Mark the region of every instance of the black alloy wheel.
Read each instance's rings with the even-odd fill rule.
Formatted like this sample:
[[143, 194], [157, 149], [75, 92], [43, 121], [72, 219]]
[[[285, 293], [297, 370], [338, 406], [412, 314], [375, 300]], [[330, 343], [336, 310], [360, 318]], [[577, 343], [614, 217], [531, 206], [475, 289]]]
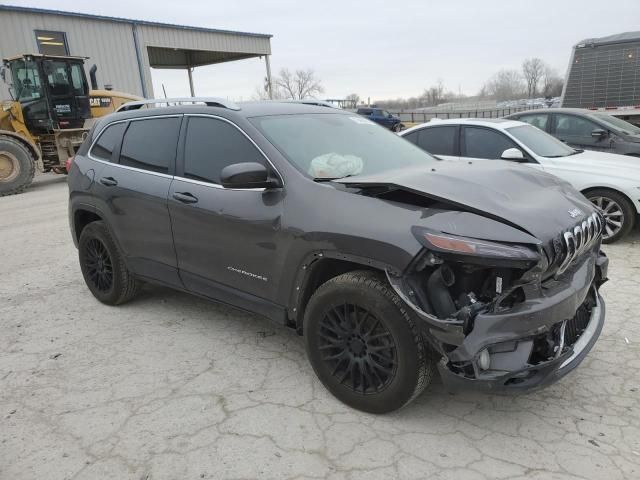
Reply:
[[308, 358], [319, 379], [334, 396], [351, 407], [371, 413], [386, 413], [402, 408], [418, 396], [430, 382], [435, 372], [435, 360], [433, 352], [429, 350], [416, 326], [418, 320], [390, 286], [383, 273], [363, 270], [344, 273], [325, 282], [314, 292], [305, 308], [303, 330]]
[[92, 238], [87, 244], [83, 260], [87, 270], [88, 276], [94, 287], [101, 292], [108, 292], [113, 286], [113, 263], [106, 248], [102, 242], [96, 238]]
[[95, 221], [87, 225], [82, 229], [78, 243], [79, 262], [85, 282], [90, 291], [100, 302], [110, 305], [117, 305], [125, 302], [133, 298], [139, 290], [141, 282], [132, 275], [127, 268], [124, 259], [105, 224], [101, 221]]
[[369, 310], [354, 304], [346, 303], [338, 307], [331, 308], [320, 322], [319, 348], [323, 353], [323, 360], [331, 370], [331, 375], [341, 384], [363, 394], [376, 393], [386, 388], [395, 376], [397, 367], [397, 348], [391, 333]]

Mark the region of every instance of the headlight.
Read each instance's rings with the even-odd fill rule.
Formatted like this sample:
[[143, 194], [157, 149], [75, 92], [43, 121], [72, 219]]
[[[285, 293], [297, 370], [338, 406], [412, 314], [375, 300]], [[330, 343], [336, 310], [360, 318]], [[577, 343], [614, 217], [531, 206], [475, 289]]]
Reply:
[[414, 228], [413, 232], [419, 242], [432, 250], [486, 258], [518, 260], [537, 262], [540, 260], [540, 255], [532, 249], [519, 245], [505, 244], [465, 237], [456, 236], [427, 230], [420, 228]]

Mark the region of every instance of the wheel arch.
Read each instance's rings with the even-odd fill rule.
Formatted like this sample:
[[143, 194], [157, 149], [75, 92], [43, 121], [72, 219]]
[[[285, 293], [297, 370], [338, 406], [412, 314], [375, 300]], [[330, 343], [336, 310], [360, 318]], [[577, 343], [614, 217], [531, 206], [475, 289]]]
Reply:
[[581, 190], [581, 193], [586, 196], [589, 193], [596, 190], [608, 190], [620, 195], [624, 197], [633, 207], [637, 214], [640, 214], [638, 207], [632, 198], [628, 194], [621, 190], [613, 187], [607, 186], [591, 186]]
[[83, 229], [89, 224], [96, 221], [104, 221], [104, 219], [93, 209], [87, 206], [80, 206], [74, 210], [73, 215], [73, 230], [74, 242], [77, 246], [79, 240]]
[[369, 270], [383, 273], [387, 271], [398, 272], [396, 268], [379, 261], [365, 257], [330, 251], [318, 251], [310, 254], [306, 257], [300, 266], [290, 296], [288, 315], [293, 326], [299, 334], [302, 334], [302, 323], [307, 305], [312, 295], [320, 286], [333, 278], [348, 272], [358, 270]]
[[0, 130], [0, 137], [7, 136], [16, 140], [20, 142], [29, 150], [33, 157], [34, 161], [38, 162], [41, 158], [40, 152], [38, 148], [35, 143], [21, 135], [15, 132], [10, 131], [6, 130]]

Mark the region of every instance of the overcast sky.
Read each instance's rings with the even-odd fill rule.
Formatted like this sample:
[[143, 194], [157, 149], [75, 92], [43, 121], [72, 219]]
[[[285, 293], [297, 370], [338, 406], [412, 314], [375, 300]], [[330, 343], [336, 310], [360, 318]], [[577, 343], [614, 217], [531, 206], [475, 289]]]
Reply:
[[[155, 0], [84, 2], [65, 0], [9, 1], [4, 3], [206, 27], [272, 34], [272, 69], [275, 75], [280, 68], [313, 68], [325, 87], [324, 98], [341, 98], [352, 92], [373, 100], [419, 95], [428, 86], [442, 79], [448, 89], [472, 95], [476, 93], [488, 77], [501, 68], [519, 68], [524, 57], [541, 57], [564, 76], [572, 45], [583, 39], [640, 29], [640, 0], [407, 0], [396, 2], [378, 0], [309, 2], [290, 0], [205, 1], [185, 0], [167, 2]], [[196, 94], [222, 96], [238, 100], [250, 98], [265, 75], [264, 61], [251, 59], [195, 69]], [[170, 96], [188, 95], [187, 75], [184, 71], [152, 70], [156, 96], [160, 96], [162, 83]]]

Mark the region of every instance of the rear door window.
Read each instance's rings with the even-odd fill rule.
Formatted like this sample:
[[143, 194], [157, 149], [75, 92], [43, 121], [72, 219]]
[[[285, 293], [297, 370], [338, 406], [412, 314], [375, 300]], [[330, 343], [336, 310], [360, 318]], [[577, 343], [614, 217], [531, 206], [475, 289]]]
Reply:
[[457, 155], [456, 150], [457, 127], [453, 126], [443, 126], [441, 127], [425, 128], [419, 131], [418, 146], [429, 153], [436, 155], [442, 155], [453, 156]]
[[253, 162], [265, 164], [265, 160], [261, 153], [239, 129], [225, 121], [206, 117], [190, 117], [188, 121], [184, 155], [184, 177], [216, 184], [221, 184], [220, 175], [223, 168], [236, 163]]
[[404, 135], [403, 136], [404, 139], [416, 145], [418, 145], [418, 137], [420, 132], [419, 131], [415, 131], [408, 134]]
[[483, 159], [500, 159], [504, 151], [510, 148], [518, 148], [516, 144], [505, 135], [497, 131], [484, 128], [472, 127], [463, 127], [463, 136], [464, 152], [463, 156], [467, 157]]
[[544, 131], [547, 131], [549, 122], [549, 114], [533, 114], [531, 115], [524, 115], [518, 118], [518, 120], [528, 123]]
[[90, 155], [97, 159], [107, 161], [112, 161], [112, 155], [122, 136], [125, 130], [126, 122], [114, 124], [107, 127], [101, 134], [91, 150]]
[[120, 164], [145, 170], [161, 173], [168, 173], [175, 159], [176, 151], [181, 119], [180, 117], [166, 117], [131, 121], [123, 138], [120, 156]]

